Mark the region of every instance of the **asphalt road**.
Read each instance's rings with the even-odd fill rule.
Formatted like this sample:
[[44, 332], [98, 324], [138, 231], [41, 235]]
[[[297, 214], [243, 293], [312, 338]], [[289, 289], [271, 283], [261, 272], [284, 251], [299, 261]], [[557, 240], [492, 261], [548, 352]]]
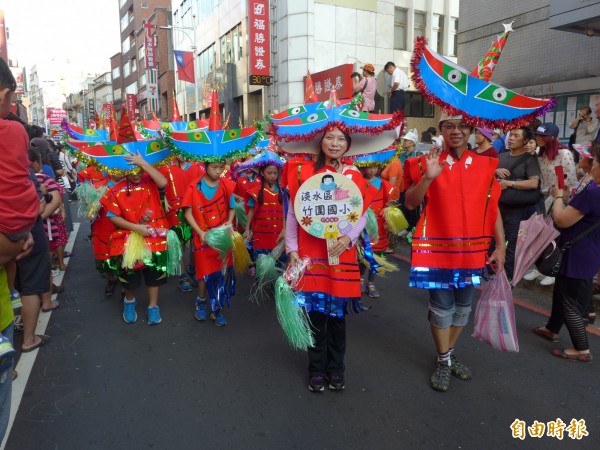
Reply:
[[[471, 337], [472, 323], [465, 329], [456, 353], [473, 371], [472, 381], [453, 379], [448, 393], [438, 393], [428, 386], [435, 353], [427, 320], [427, 293], [407, 287], [407, 262], [398, 259], [399, 272], [377, 280], [382, 296], [377, 300], [365, 299], [370, 311], [349, 317], [345, 392], [310, 393], [306, 388], [307, 355], [289, 348], [278, 325], [272, 300], [259, 304], [248, 302], [250, 282], [246, 276], [238, 276], [238, 291], [225, 315], [230, 324], [222, 328], [193, 319], [195, 293], [181, 293], [174, 278], [161, 291], [160, 302], [163, 323], [150, 327], [145, 322], [146, 295], [142, 290], [138, 296], [138, 323], [124, 324], [118, 292], [111, 299], [103, 295], [104, 282], [95, 272], [90, 243], [84, 240], [89, 228], [82, 223], [64, 282], [66, 289], [59, 297], [62, 306], [52, 314], [46, 331], [54, 340], [39, 350], [6, 445], [6, 450], [85, 449], [482, 449], [532, 448], [557, 449], [600, 449], [600, 360], [587, 364], [561, 360], [550, 355], [550, 350], [557, 346], [532, 335], [530, 328], [544, 323], [544, 316], [517, 305], [516, 312], [520, 353], [501, 353]], [[570, 438], [566, 430], [562, 441], [555, 437], [514, 439], [510, 426], [517, 418], [529, 426], [538, 422], [584, 420], [588, 434], [580, 440]], [[600, 338], [589, 336], [592, 350], [600, 347]], [[563, 330], [560, 343], [571, 346], [567, 332]]]

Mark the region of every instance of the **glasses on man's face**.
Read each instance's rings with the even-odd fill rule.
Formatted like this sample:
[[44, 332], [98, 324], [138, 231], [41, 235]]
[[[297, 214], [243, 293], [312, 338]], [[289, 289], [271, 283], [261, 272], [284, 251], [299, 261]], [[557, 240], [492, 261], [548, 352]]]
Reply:
[[454, 131], [454, 130], [458, 129], [463, 132], [471, 130], [471, 126], [467, 124], [463, 123], [462, 123], [458, 125], [452, 124], [446, 124], [442, 125], [441, 129], [448, 131]]

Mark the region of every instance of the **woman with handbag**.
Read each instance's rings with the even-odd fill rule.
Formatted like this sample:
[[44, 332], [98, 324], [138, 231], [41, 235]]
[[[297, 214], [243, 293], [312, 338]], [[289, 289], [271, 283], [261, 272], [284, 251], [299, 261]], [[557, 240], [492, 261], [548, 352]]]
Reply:
[[555, 356], [575, 361], [592, 362], [592, 355], [590, 351], [582, 313], [581, 299], [591, 298], [593, 282], [593, 278], [600, 266], [600, 204], [600, 153], [595, 153], [591, 173], [594, 182], [572, 198], [567, 207], [563, 199], [568, 197], [568, 191], [553, 187], [551, 193], [554, 199], [551, 209], [555, 222], [562, 230], [559, 244], [564, 250], [562, 261], [555, 282], [553, 294], [552, 314], [546, 326], [535, 328], [534, 333], [553, 342], [558, 342], [558, 334], [563, 323], [567, 326], [574, 348], [555, 349], [551, 352]]

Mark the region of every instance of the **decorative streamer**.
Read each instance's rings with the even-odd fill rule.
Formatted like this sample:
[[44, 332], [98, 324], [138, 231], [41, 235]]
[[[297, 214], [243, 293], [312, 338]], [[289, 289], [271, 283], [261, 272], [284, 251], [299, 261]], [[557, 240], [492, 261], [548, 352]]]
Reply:
[[409, 225], [401, 209], [395, 206], [389, 206], [383, 209], [383, 213], [385, 221], [388, 227], [392, 233], [397, 234], [402, 231], [408, 228]]
[[366, 219], [367, 219], [365, 228], [369, 237], [374, 245], [377, 243], [379, 239], [378, 229], [377, 218], [371, 208], [369, 207], [366, 212]]
[[182, 248], [181, 242], [176, 232], [170, 229], [167, 233], [167, 252], [168, 256], [167, 263], [167, 273], [170, 275], [181, 275], [181, 270]]
[[310, 323], [306, 314], [298, 304], [297, 300], [293, 291], [289, 284], [285, 281], [283, 277], [279, 277], [275, 283], [275, 301], [278, 320], [291, 347], [300, 350], [306, 350], [310, 347], [314, 346], [314, 339], [310, 327]]
[[122, 263], [122, 267], [126, 269], [134, 269], [136, 265], [152, 258], [152, 253], [144, 238], [141, 234], [131, 231], [125, 243]]
[[229, 225], [223, 225], [223, 226], [211, 229], [207, 233], [205, 237], [206, 243], [211, 247], [220, 253], [221, 257], [225, 257], [230, 250], [232, 249], [233, 243], [231, 232], [231, 229]]
[[232, 243], [234, 270], [238, 273], [244, 273], [248, 268], [252, 262], [251, 258], [247, 249], [243, 236], [237, 231], [233, 231], [231, 235]]

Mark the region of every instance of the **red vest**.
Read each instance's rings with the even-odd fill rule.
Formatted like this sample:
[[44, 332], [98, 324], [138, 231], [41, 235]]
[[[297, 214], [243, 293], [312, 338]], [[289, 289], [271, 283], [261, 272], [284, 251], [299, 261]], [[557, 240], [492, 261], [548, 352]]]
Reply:
[[[91, 224], [91, 237], [95, 259], [98, 260], [105, 261], [109, 259], [110, 255], [110, 241], [112, 234], [116, 229], [115, 225], [110, 220], [107, 216], [107, 209], [102, 205], [97, 216]], [[104, 179], [104, 180], [94, 183], [94, 187], [97, 189], [103, 186], [106, 186], [109, 180], [108, 178]]]
[[[325, 239], [316, 238], [305, 231], [298, 224], [298, 252], [300, 257], [309, 256], [312, 261], [312, 267], [306, 271], [299, 290], [303, 292], [323, 292], [334, 297], [349, 298], [361, 296], [360, 287], [360, 273], [357, 261], [356, 249], [353, 247], [343, 252], [339, 258], [340, 264], [333, 266], [329, 266]], [[297, 158], [287, 162], [284, 168], [284, 182], [290, 192], [290, 204], [294, 205], [294, 200], [301, 184], [316, 173], [334, 172], [335, 168], [326, 166], [315, 173], [313, 161], [301, 158]], [[353, 166], [345, 166], [342, 173], [352, 179], [360, 189], [364, 203], [363, 213], [370, 204], [370, 199], [366, 182], [358, 170]]]
[[[498, 202], [500, 195], [500, 187], [496, 179], [495, 171], [498, 164], [498, 158], [480, 157], [469, 151], [465, 151], [461, 156], [460, 160], [452, 159], [453, 165], [448, 162], [449, 152], [443, 152], [439, 160], [447, 161], [441, 174], [432, 182], [427, 191], [425, 199], [425, 207], [413, 236], [411, 266], [444, 269], [478, 269], [484, 267], [491, 242], [498, 213]], [[414, 184], [418, 183], [426, 169], [425, 155], [407, 160], [410, 171], [410, 176]]]
[[[162, 207], [157, 186], [148, 174], [144, 174], [140, 183], [135, 185], [130, 184], [125, 178], [116, 184], [101, 200], [102, 205], [110, 212], [134, 224], [144, 223], [154, 228], [161, 228], [168, 229], [169, 225]], [[117, 228], [111, 235], [111, 256], [117, 256], [122, 254], [125, 241], [131, 231], [125, 229]], [[143, 238], [149, 246], [152, 252], [161, 252], [166, 250], [166, 237], [160, 236], [147, 236]], [[149, 213], [149, 217], [143, 217]]]
[[263, 204], [259, 204], [258, 199], [261, 187], [255, 187], [248, 192], [248, 197], [254, 199], [254, 214], [252, 224], [253, 236], [253, 248], [260, 250], [272, 250], [277, 244], [277, 239], [283, 228], [283, 223], [284, 217], [283, 206], [279, 201], [279, 193], [270, 191], [266, 186], [263, 190]]
[[[199, 228], [205, 231], [221, 226], [227, 222], [230, 209], [229, 206], [229, 200], [235, 188], [235, 183], [225, 179], [221, 178], [215, 194], [209, 201], [198, 187], [199, 180], [191, 183], [187, 188], [182, 204], [183, 207], [191, 207], [193, 216]], [[199, 235], [195, 232], [193, 233], [196, 267], [196, 275], [198, 278], [205, 277], [222, 269], [223, 262], [218, 252], [211, 247], [201, 242]], [[229, 255], [228, 260], [228, 265], [231, 265], [231, 258]]]
[[169, 210], [166, 214], [168, 220], [171, 227], [181, 225], [177, 216], [178, 211], [181, 207], [181, 203], [186, 189], [189, 184], [187, 181], [186, 172], [177, 165], [172, 165], [166, 166], [156, 169], [167, 178], [168, 183], [165, 189], [165, 196], [166, 200], [169, 205]]
[[388, 235], [388, 231], [383, 214], [383, 210], [387, 205], [390, 200], [391, 194], [394, 189], [394, 185], [385, 180], [381, 180], [382, 184], [378, 191], [372, 184], [368, 184], [375, 192], [370, 206], [377, 219], [379, 240], [378, 238], [377, 243], [372, 245], [372, 249], [377, 252], [386, 250], [389, 246]]

